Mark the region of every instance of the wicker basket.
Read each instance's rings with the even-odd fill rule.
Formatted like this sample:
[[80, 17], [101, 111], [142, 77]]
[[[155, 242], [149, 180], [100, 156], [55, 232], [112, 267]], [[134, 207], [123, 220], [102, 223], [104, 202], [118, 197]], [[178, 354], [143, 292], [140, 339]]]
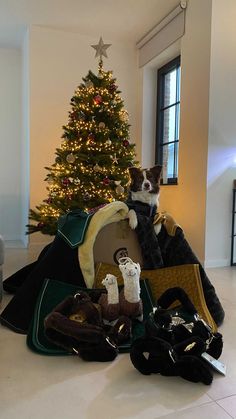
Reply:
[[[199, 269], [199, 264], [187, 264], [183, 265], [152, 270], [142, 270], [141, 275], [141, 279], [148, 279], [149, 284], [155, 301], [159, 298], [166, 289], [178, 286], [179, 287], [183, 288], [191, 300], [199, 314], [212, 328], [213, 332], [217, 332], [217, 327], [207, 307], [203, 291]], [[117, 278], [118, 285], [122, 285], [123, 281], [121, 273], [118, 266], [104, 263], [98, 263], [96, 267], [94, 287], [97, 288], [102, 287], [101, 282], [108, 273], [114, 274]]]

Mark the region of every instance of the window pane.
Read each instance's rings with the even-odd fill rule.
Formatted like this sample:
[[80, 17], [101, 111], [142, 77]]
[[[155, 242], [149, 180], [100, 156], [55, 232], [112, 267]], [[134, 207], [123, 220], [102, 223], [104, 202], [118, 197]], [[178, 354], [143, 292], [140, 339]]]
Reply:
[[177, 73], [175, 68], [174, 70], [173, 70], [165, 75], [164, 88], [164, 107], [168, 106], [176, 102], [176, 79]]
[[174, 144], [169, 144], [165, 146], [163, 146], [163, 170], [162, 168], [163, 183], [167, 183], [168, 178], [172, 178], [175, 177], [174, 170], [174, 163], [175, 155], [174, 150], [175, 144], [173, 143]]
[[163, 142], [170, 142], [175, 140], [175, 133], [176, 127], [175, 120], [176, 106], [173, 106], [173, 107], [166, 109], [163, 112]]

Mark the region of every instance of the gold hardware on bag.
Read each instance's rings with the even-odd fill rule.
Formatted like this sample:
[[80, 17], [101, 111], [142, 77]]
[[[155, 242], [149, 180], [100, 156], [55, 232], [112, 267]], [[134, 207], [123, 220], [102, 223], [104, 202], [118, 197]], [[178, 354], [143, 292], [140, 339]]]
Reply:
[[125, 324], [123, 324], [125, 323], [121, 324], [118, 330], [118, 333], [120, 333], [123, 328], [124, 328]]
[[84, 312], [82, 311], [80, 311], [74, 314], [71, 314], [69, 317], [70, 320], [72, 320], [76, 321], [80, 323], [84, 323], [86, 321], [86, 317]]
[[187, 346], [184, 350], [184, 352], [190, 351], [196, 344], [196, 342], [192, 342], [191, 344], [187, 345]]

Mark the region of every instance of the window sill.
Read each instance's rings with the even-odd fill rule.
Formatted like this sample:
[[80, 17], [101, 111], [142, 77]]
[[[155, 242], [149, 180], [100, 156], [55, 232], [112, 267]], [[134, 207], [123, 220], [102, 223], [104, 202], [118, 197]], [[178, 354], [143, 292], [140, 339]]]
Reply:
[[166, 183], [163, 183], [163, 179], [162, 178], [160, 183], [162, 186], [177, 185], [178, 185], [178, 179], [176, 178], [169, 178]]

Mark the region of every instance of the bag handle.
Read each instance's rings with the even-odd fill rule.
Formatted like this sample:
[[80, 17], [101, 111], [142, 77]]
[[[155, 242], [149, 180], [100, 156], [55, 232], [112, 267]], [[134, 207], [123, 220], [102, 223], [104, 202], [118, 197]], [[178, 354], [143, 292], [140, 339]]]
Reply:
[[197, 311], [187, 294], [182, 288], [178, 287], [174, 287], [166, 290], [157, 301], [157, 307], [160, 308], [165, 309], [169, 308], [169, 306], [177, 300], [181, 303], [183, 307], [188, 313], [193, 315], [197, 314]]

